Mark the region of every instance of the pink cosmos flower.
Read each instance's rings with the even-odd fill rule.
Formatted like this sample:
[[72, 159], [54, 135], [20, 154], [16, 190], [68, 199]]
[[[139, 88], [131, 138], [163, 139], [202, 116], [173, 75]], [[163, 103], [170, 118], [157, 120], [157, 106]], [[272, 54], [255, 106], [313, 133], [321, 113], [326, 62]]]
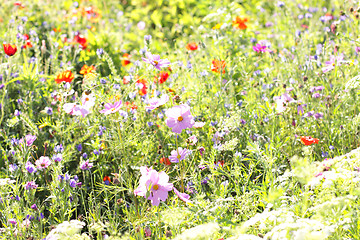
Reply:
[[191, 136], [187, 139], [189, 143], [189, 145], [196, 145], [196, 144], [198, 141], [197, 137], [194, 135]]
[[186, 104], [182, 104], [182, 105], [172, 107], [165, 112], [165, 114], [167, 117], [166, 122], [167, 126], [171, 128], [174, 133], [181, 133], [183, 129], [190, 128], [195, 124], [194, 118], [191, 114], [190, 112], [190, 108], [191, 107]]
[[81, 100], [82, 104], [82, 106], [83, 106], [88, 109], [92, 108], [95, 104], [95, 102], [96, 98], [95, 98], [94, 94], [92, 94], [86, 95], [85, 92], [82, 96]]
[[72, 115], [80, 116], [80, 115], [84, 117], [90, 113], [88, 108], [84, 106], [79, 105], [74, 103], [67, 103], [63, 105], [63, 107], [64, 111], [69, 114]]
[[119, 111], [122, 105], [122, 101], [121, 100], [112, 104], [108, 103], [106, 103], [104, 107], [106, 108], [102, 110], [99, 112], [104, 114], [105, 115], [106, 115], [117, 112]]
[[37, 168], [41, 170], [45, 169], [49, 167], [50, 164], [51, 166], [51, 160], [47, 157], [42, 156], [37, 160], [36, 159], [35, 164]]
[[335, 57], [334, 55], [332, 55], [330, 57], [330, 61], [326, 61], [325, 64], [326, 66], [322, 68], [323, 73], [325, 73], [334, 69], [336, 65], [337, 66], [339, 66], [343, 63], [343, 59], [344, 57], [342, 54]]
[[192, 202], [189, 200], [190, 196], [188, 194], [179, 192], [174, 186], [173, 189], [176, 195], [183, 201], [187, 203]]
[[156, 69], [161, 70], [162, 67], [168, 67], [170, 65], [170, 61], [166, 59], [160, 59], [160, 55], [153, 55], [149, 52], [146, 52], [145, 57], [146, 55], [146, 58], [142, 58], [143, 61], [152, 65], [156, 68]]
[[195, 123], [193, 127], [197, 129], [200, 128], [202, 128], [205, 124], [205, 122], [195, 122]]
[[270, 50], [266, 48], [268, 47], [267, 46], [257, 43], [254, 47], [253, 45], [253, 50], [258, 53], [261, 52], [267, 52]]
[[280, 113], [286, 110], [286, 106], [288, 103], [297, 102], [287, 93], [282, 94], [284, 95], [274, 97], [274, 99], [276, 103], [276, 109], [278, 113]]
[[177, 150], [173, 150], [171, 151], [171, 155], [169, 157], [170, 162], [174, 163], [178, 163], [180, 161], [185, 159], [190, 153], [190, 151], [188, 149], [184, 148], [184, 149], [180, 147], [179, 146]]
[[167, 103], [165, 102], [168, 102], [169, 98], [169, 96], [165, 94], [161, 96], [161, 98], [154, 97], [150, 99], [149, 99], [148, 103], [151, 105], [147, 106], [146, 105], [146, 110], [153, 110]]
[[141, 167], [140, 170], [142, 175], [139, 181], [139, 187], [134, 190], [134, 194], [146, 198], [151, 201], [152, 205], [159, 206], [160, 200], [165, 202], [168, 196], [168, 192], [173, 189], [173, 184], [169, 182], [169, 177], [164, 171], [160, 172], [160, 173], [153, 169], [149, 169], [146, 167]]

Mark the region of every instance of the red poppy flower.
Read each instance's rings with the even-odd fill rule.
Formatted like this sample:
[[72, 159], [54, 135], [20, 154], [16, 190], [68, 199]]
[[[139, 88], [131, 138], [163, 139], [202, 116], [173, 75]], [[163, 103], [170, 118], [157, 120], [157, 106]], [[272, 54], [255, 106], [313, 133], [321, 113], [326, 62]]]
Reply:
[[23, 4], [21, 3], [23, 2], [17, 1], [14, 3], [14, 6], [19, 6], [20, 9], [22, 9], [26, 6]]
[[73, 42], [78, 43], [82, 46], [82, 49], [86, 49], [86, 48], [88, 44], [86, 39], [83, 35], [79, 34], [75, 36], [73, 40]]
[[198, 49], [198, 45], [194, 42], [190, 42], [192, 43], [188, 43], [186, 46], [186, 49], [189, 50], [193, 51]]
[[7, 56], [12, 56], [16, 53], [17, 49], [16, 45], [14, 44], [3, 44], [5, 54], [9, 55]]
[[139, 79], [136, 81], [136, 85], [137, 83], [140, 87], [141, 85], [141, 88], [139, 88], [139, 94], [142, 96], [147, 94], [147, 83], [149, 83], [145, 80], [143, 79]]
[[124, 65], [124, 67], [131, 63], [132, 62], [128, 59], [130, 59], [130, 55], [127, 53], [126, 53], [122, 55], [123, 59], [121, 62], [123, 67]]
[[124, 76], [123, 79], [123, 84], [127, 84], [130, 83], [131, 78], [129, 77], [131, 76]]
[[158, 76], [157, 79], [159, 82], [161, 84], [165, 82], [166, 82], [167, 78], [168, 80], [169, 74], [170, 73], [163, 71], [161, 71]]
[[245, 23], [249, 21], [248, 20], [247, 18], [240, 18], [238, 15], [234, 21], [232, 21], [232, 26], [239, 29], [244, 30], [248, 27], [247, 26]]
[[308, 29], [310, 27], [304, 24], [302, 24], [301, 27], [305, 29]]
[[303, 144], [306, 145], [318, 144], [319, 140], [320, 139], [309, 137], [311, 136], [301, 136], [300, 139]]
[[105, 176], [103, 179], [104, 182], [107, 181], [111, 182], [111, 180], [109, 176]]
[[74, 78], [74, 74], [69, 70], [67, 70], [63, 72], [59, 74], [58, 74], [55, 80], [58, 84], [64, 81], [70, 83]]
[[168, 166], [172, 165], [171, 164], [171, 163], [169, 159], [170, 158], [164, 158], [164, 157], [160, 159], [160, 163], [163, 164], [167, 165]]
[[225, 74], [225, 70], [226, 62], [223, 60], [219, 60], [215, 59], [212, 61], [211, 70], [211, 71], [219, 73], [222, 69], [222, 73]]
[[33, 46], [30, 40], [26, 40], [25, 44], [22, 46], [23, 49], [30, 48], [34, 47]]

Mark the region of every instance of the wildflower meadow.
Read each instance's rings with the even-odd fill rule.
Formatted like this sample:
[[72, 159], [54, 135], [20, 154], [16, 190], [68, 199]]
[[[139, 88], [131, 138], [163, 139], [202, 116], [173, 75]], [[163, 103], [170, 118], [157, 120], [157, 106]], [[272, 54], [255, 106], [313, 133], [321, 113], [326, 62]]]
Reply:
[[0, 5], [0, 38], [3, 42], [0, 57], [0, 239], [49, 240], [135, 240], [140, 239], [283, 240], [360, 239], [360, 11], [360, 2], [356, 0], [250, 0], [246, 1], [174, 0], [29, 0], [25, 1], [1, 0]]

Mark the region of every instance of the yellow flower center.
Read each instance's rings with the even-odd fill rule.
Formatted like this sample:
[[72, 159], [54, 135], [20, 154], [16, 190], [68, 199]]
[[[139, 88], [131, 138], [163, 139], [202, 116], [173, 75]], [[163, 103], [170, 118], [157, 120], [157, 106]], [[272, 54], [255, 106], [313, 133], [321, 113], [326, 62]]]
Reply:
[[180, 122], [183, 121], [183, 117], [181, 116], [179, 116], [177, 120]]
[[335, 66], [335, 63], [332, 63], [332, 66]]
[[85, 101], [89, 101], [89, 98], [87, 97], [86, 96]]
[[181, 157], [181, 155], [178, 154], [177, 157], [179, 160]]
[[111, 108], [111, 111], [114, 112], [115, 110], [115, 108]]
[[156, 61], [154, 61], [155, 65], [158, 65], [158, 61], [154, 60]]
[[154, 190], [158, 190], [159, 188], [160, 187], [156, 184], [152, 186], [154, 187], [153, 188]]

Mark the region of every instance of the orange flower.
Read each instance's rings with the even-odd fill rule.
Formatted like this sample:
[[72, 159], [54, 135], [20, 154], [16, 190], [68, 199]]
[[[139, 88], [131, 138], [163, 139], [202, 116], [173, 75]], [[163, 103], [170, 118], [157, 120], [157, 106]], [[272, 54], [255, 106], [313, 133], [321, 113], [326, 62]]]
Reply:
[[245, 23], [249, 21], [248, 20], [247, 18], [240, 18], [238, 15], [234, 21], [232, 21], [232, 26], [239, 29], [244, 30], [248, 27], [247, 26]]
[[136, 82], [136, 83], [139, 87], [139, 94], [142, 96], [147, 94], [147, 86], [148, 82], [146, 80], [142, 79], [138, 79]]
[[189, 50], [193, 51], [198, 49], [198, 45], [194, 42], [190, 42], [192, 43], [188, 43], [186, 46], [186, 49]]
[[212, 61], [211, 70], [211, 71], [219, 73], [222, 69], [222, 73], [225, 74], [225, 70], [226, 62], [223, 60], [219, 60], [215, 59]]
[[7, 56], [12, 56], [16, 53], [17, 49], [16, 45], [14, 44], [3, 44], [5, 54], [9, 55]]
[[170, 158], [164, 158], [164, 157], [160, 159], [160, 163], [163, 164], [167, 165], [168, 166], [172, 165], [171, 164], [171, 163], [169, 159]]
[[166, 82], [167, 78], [168, 80], [169, 74], [170, 73], [163, 71], [161, 71], [158, 76], [157, 79], [159, 82], [161, 84], [165, 82]]
[[134, 110], [134, 109], [138, 109], [138, 108], [133, 101], [132, 103], [128, 101], [124, 103], [126, 104], [125, 105], [128, 110], [130, 110], [130, 108]]
[[69, 70], [65, 70], [67, 71], [62, 72], [59, 74], [57, 76], [55, 80], [58, 84], [64, 81], [70, 83], [74, 78], [74, 74]]
[[320, 139], [309, 137], [311, 136], [301, 136], [300, 139], [303, 144], [307, 146], [310, 145], [314, 144], [318, 144], [319, 140]]
[[85, 76], [88, 74], [93, 72], [94, 70], [95, 72], [95, 68], [92, 64], [92, 66], [87, 66], [86, 64], [81, 68], [80, 73], [81, 74]]
[[224, 23], [219, 23], [217, 24], [212, 28], [213, 30], [220, 29], [223, 24]]
[[130, 59], [130, 55], [128, 53], [124, 53], [122, 57], [123, 57], [122, 62], [121, 60], [122, 66], [126, 67], [124, 66], [126, 66], [132, 62], [128, 59]]
[[61, 29], [59, 28], [53, 28], [53, 31], [56, 32], [61, 32]]

